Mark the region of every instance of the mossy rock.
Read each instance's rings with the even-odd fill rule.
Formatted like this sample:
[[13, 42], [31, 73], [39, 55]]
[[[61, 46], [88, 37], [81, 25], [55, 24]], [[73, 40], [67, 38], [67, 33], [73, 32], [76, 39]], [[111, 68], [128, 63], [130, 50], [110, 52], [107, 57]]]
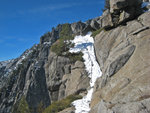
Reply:
[[94, 37], [102, 31], [104, 30], [105, 32], [105, 29], [103, 28], [101, 28], [97, 30], [92, 32], [92, 37]]

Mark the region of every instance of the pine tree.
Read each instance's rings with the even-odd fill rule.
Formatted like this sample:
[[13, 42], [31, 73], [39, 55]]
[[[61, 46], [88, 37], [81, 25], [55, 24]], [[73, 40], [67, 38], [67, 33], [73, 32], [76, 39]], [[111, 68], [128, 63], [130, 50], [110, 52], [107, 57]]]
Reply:
[[105, 0], [105, 10], [108, 9], [110, 9], [110, 0]]

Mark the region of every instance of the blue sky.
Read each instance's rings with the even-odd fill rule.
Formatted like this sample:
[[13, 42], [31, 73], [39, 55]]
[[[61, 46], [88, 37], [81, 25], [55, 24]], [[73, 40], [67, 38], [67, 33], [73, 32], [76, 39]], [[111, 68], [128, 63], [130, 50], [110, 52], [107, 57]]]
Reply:
[[48, 31], [51, 31], [51, 28], [56, 26], [57, 24], [68, 23], [76, 22], [82, 20], [80, 21], [85, 21], [87, 20], [101, 15], [104, 4], [104, 0], [0, 0], [0, 61], [6, 60], [18, 57], [19, 56], [27, 49], [29, 49], [33, 45], [39, 43], [40, 37], [41, 36]]

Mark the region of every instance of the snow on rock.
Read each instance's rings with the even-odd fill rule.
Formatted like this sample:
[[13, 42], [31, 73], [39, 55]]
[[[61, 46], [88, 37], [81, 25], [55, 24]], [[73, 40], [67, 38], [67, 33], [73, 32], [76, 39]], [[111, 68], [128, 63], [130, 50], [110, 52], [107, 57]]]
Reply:
[[11, 60], [3, 61], [0, 62], [0, 68], [3, 67], [7, 66], [8, 64], [14, 61], [14, 59]]
[[18, 65], [23, 63], [21, 62], [28, 57], [33, 51], [35, 48], [36, 50], [37, 45], [34, 45], [33, 49], [28, 49], [20, 56], [15, 68], [17, 68]]
[[4, 61], [0, 62], [0, 68], [6, 66], [9, 62], [10, 61], [6, 62], [8, 61]]
[[72, 103], [75, 107], [76, 109], [75, 113], [88, 113], [90, 110], [90, 103], [91, 101], [94, 88], [94, 85], [98, 77], [99, 78], [102, 74], [102, 73], [100, 69], [99, 64], [97, 63], [94, 51], [94, 40], [92, 36], [91, 38], [91, 33], [89, 33], [85, 36], [76, 36], [72, 42], [73, 43], [75, 44], [74, 48], [71, 48], [70, 51], [72, 53], [76, 53], [81, 51], [83, 54], [83, 59], [85, 60], [84, 65], [85, 63], [86, 70], [88, 73], [91, 80], [90, 81], [90, 87], [91, 87], [86, 96], [79, 100], [77, 100]]
[[[12, 69], [10, 67], [11, 65], [14, 61], [14, 59], [10, 60], [0, 62], [0, 71], [2, 69], [3, 70], [0, 75], [0, 79], [2, 77], [7, 77], [9, 74], [10, 71], [11, 73]], [[0, 84], [1, 86], [1, 82], [0, 80]]]
[[45, 45], [51, 45], [51, 42], [44, 42]]

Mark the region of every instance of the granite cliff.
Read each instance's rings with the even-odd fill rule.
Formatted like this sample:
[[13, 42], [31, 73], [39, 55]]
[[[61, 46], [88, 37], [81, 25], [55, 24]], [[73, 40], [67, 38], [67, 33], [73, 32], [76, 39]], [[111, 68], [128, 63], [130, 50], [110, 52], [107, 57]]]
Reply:
[[[45, 34], [40, 38], [40, 43], [27, 50], [18, 58], [8, 61], [0, 62], [0, 113], [41, 113], [45, 111], [43, 110], [53, 103], [60, 101], [67, 98], [71, 95], [76, 95], [85, 96], [90, 86], [88, 74], [85, 69], [84, 61], [81, 53], [75, 54], [68, 53], [69, 48], [73, 46], [68, 40], [72, 40], [77, 35], [85, 35], [92, 30], [95, 43], [94, 42], [96, 57], [102, 71], [102, 77], [97, 80], [94, 89], [93, 97], [90, 105], [91, 109], [90, 113], [150, 113], [150, 65], [150, 17], [149, 6], [143, 4], [143, 0], [109, 0], [109, 7], [104, 12], [102, 16], [83, 22], [80, 21], [72, 24], [62, 24], [52, 29], [52, 31]], [[59, 113], [73, 113], [75, 109], [72, 105], [68, 107], [60, 110]], [[146, 4], [150, 1], [144, 1]]]

